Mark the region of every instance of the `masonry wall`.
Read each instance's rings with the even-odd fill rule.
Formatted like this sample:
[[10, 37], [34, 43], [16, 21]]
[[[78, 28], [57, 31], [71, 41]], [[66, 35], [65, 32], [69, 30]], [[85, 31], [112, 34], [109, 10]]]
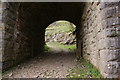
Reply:
[[31, 53], [31, 40], [30, 35], [32, 34], [28, 34], [32, 32], [30, 32], [30, 28], [27, 28], [27, 26], [24, 21], [23, 17], [19, 15], [20, 11], [19, 13], [19, 5], [20, 7], [19, 3], [3, 3], [3, 22], [4, 28], [3, 32], [4, 30], [3, 36], [4, 34], [3, 41], [4, 39], [3, 45], [3, 49], [4, 47], [3, 52], [4, 52], [3, 55], [3, 69], [5, 69], [14, 65], [26, 59], [28, 58], [26, 57], [30, 57]]
[[0, 2], [0, 63], [2, 60], [2, 56], [1, 58], [2, 54], [2, 28], [3, 30], [2, 21], [2, 4]]
[[[2, 3], [3, 7], [2, 5], [3, 10], [2, 15], [2, 23], [4, 27], [5, 28], [1, 31], [5, 32], [2, 34], [4, 35], [3, 38], [3, 60], [2, 58], [3, 66], [3, 70], [9, 69], [8, 68], [16, 65], [17, 64], [21, 63], [23, 61], [27, 60], [27, 59], [39, 54], [41, 54], [44, 49], [44, 36], [45, 32], [44, 28], [39, 29], [41, 25], [39, 24], [36, 25], [37, 20], [32, 19], [33, 18], [32, 11], [31, 13], [27, 11], [29, 10], [31, 10], [31, 6], [30, 8], [26, 7], [23, 6], [22, 3], [12, 2], [14, 3]], [[33, 20], [31, 22], [30, 19], [31, 19]], [[26, 8], [29, 9], [27, 10], [26, 9]]]
[[[2, 35], [3, 37], [2, 33], [3, 35], [2, 29], [3, 31], [2, 18], [2, 5], [0, 1], [0, 73], [2, 73], [2, 47], [3, 49], [2, 44], [2, 40], [3, 42]], [[0, 80], [2, 78], [2, 74], [0, 74]]]
[[119, 14], [120, 12], [120, 3], [116, 2], [118, 3], [113, 2], [111, 3], [106, 2], [102, 3], [97, 2], [95, 3], [86, 3], [86, 7], [83, 16], [82, 25], [83, 23], [82, 30], [82, 40], [83, 46], [82, 44], [83, 52], [82, 50], [84, 58], [88, 59], [96, 68], [98, 68], [103, 76], [109, 78], [115, 78], [119, 76], [120, 76], [120, 24], [119, 26], [120, 22]]

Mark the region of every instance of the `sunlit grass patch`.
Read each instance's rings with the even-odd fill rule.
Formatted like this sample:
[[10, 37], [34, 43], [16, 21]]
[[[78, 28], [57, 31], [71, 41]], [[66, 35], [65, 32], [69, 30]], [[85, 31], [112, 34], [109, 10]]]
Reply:
[[68, 74], [67, 78], [102, 78], [102, 76], [98, 70], [99, 69], [97, 69], [90, 63], [88, 61], [84, 59], [81, 59], [79, 60], [80, 64], [79, 62], [79, 67], [75, 67], [75, 68], [70, 70], [69, 72], [69, 76]]
[[48, 52], [51, 51], [51, 48], [46, 45], [44, 45], [44, 52]]
[[75, 44], [73, 45], [64, 45], [57, 42], [50, 42], [46, 44], [48, 45], [52, 45], [62, 50], [64, 50], [75, 51], [76, 49], [76, 45]]

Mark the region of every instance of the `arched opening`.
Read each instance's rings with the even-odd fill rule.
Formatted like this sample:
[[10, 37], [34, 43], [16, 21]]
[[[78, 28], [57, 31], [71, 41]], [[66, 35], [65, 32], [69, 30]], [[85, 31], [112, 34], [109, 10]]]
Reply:
[[60, 20], [56, 21], [49, 25], [45, 30], [45, 51], [46, 51], [50, 52], [48, 51], [57, 52], [66, 52], [64, 53], [74, 52], [75, 54], [76, 48], [76, 26], [72, 23], [68, 21], [64, 20]]
[[[71, 22], [75, 24], [76, 26], [76, 35], [77, 41], [76, 43], [78, 48], [79, 41], [78, 36], [80, 36], [79, 33], [80, 30], [77, 28], [80, 28], [79, 23], [80, 25], [80, 20], [82, 16], [82, 11], [81, 7], [83, 4], [82, 2], [80, 6], [79, 3], [9, 3], [5, 5], [9, 7], [8, 13], [7, 11], [5, 14], [5, 9], [3, 14], [5, 18], [4, 19], [5, 29], [6, 29], [4, 37], [5, 36], [6, 36], [5, 43], [4, 41], [6, 48], [5, 46], [4, 50], [3, 59], [4, 57], [3, 63], [4, 61], [3, 69], [6, 69], [28, 58], [32, 56], [36, 56], [43, 53], [44, 49], [45, 41], [45, 30], [48, 25], [54, 21], [59, 20], [66, 20]], [[7, 18], [9, 17], [11, 21], [9, 23], [7, 19]], [[8, 14], [12, 14], [14, 17], [10, 18], [12, 17]], [[50, 12], [50, 14], [47, 13]], [[16, 9], [15, 7], [16, 5]], [[80, 50], [79, 48], [78, 50]], [[78, 6], [75, 6], [76, 5]], [[49, 7], [50, 6], [52, 7]], [[11, 13], [12, 12], [14, 13]], [[17, 16], [14, 16], [15, 15]], [[20, 57], [21, 56], [23, 57]]]

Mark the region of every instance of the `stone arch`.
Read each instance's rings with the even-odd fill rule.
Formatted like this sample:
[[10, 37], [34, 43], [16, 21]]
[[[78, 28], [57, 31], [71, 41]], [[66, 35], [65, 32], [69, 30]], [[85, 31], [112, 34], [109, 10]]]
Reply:
[[[79, 25], [79, 20], [76, 19], [80, 17], [81, 16], [77, 16], [82, 13], [79, 10], [79, 14], [77, 13], [73, 14], [73, 12], [77, 12], [76, 11], [81, 9], [80, 5], [77, 4], [79, 3], [17, 3], [13, 2], [15, 3], [3, 3], [4, 7], [3, 14], [3, 22], [5, 26], [4, 40], [4, 44], [6, 44], [4, 48], [3, 58], [4, 64], [3, 68], [5, 69], [8, 67], [20, 62], [28, 57], [30, 57], [38, 54], [44, 50], [43, 45], [44, 47], [45, 42], [44, 38], [45, 34], [45, 30], [48, 25], [54, 21], [63, 19], [74, 23], [76, 26]], [[43, 8], [40, 7], [44, 6], [43, 7]], [[51, 12], [50, 13], [50, 14], [47, 13]], [[77, 5], [79, 6], [74, 6]], [[59, 10], [60, 7], [60, 12]], [[21, 56], [23, 57], [18, 57]], [[52, 7], [49, 7], [50, 6]]]

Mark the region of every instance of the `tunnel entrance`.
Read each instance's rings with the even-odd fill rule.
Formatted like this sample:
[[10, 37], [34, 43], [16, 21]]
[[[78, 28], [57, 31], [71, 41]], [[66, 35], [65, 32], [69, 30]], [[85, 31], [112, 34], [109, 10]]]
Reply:
[[[76, 51], [79, 55], [81, 52], [81, 49], [81, 48], [77, 46], [81, 46], [80, 41], [77, 40], [80, 40], [80, 34], [79, 36], [80, 30], [80, 20], [82, 16], [82, 7], [83, 3], [80, 3], [82, 5], [79, 5], [79, 3], [11, 3], [4, 3], [6, 4], [4, 5], [9, 7], [9, 9], [6, 13], [5, 11], [3, 12], [4, 20], [4, 24], [6, 25], [5, 29], [6, 29], [4, 38], [5, 42], [4, 43], [6, 44], [4, 50], [3, 58], [4, 66], [3, 64], [3, 69], [7, 69], [9, 67], [19, 63], [20, 62], [27, 59], [28, 58], [42, 54], [44, 52], [45, 38], [45, 31], [49, 24], [55, 21], [60, 20], [64, 20], [69, 21], [75, 24], [76, 26], [76, 40], [77, 50], [79, 50], [80, 52]], [[13, 17], [10, 16], [11, 13]], [[67, 40], [66, 43], [67, 45]], [[12, 19], [14, 20], [11, 20]], [[23, 57], [20, 57], [21, 56]]]
[[56, 21], [51, 24], [46, 28], [45, 33], [45, 45], [46, 43], [45, 48], [45, 50], [49, 51], [62, 52], [66, 52], [70, 53], [68, 52], [74, 52], [75, 54], [76, 48], [76, 26], [72, 23], [68, 21], [63, 20], [59, 20], [57, 21]]

